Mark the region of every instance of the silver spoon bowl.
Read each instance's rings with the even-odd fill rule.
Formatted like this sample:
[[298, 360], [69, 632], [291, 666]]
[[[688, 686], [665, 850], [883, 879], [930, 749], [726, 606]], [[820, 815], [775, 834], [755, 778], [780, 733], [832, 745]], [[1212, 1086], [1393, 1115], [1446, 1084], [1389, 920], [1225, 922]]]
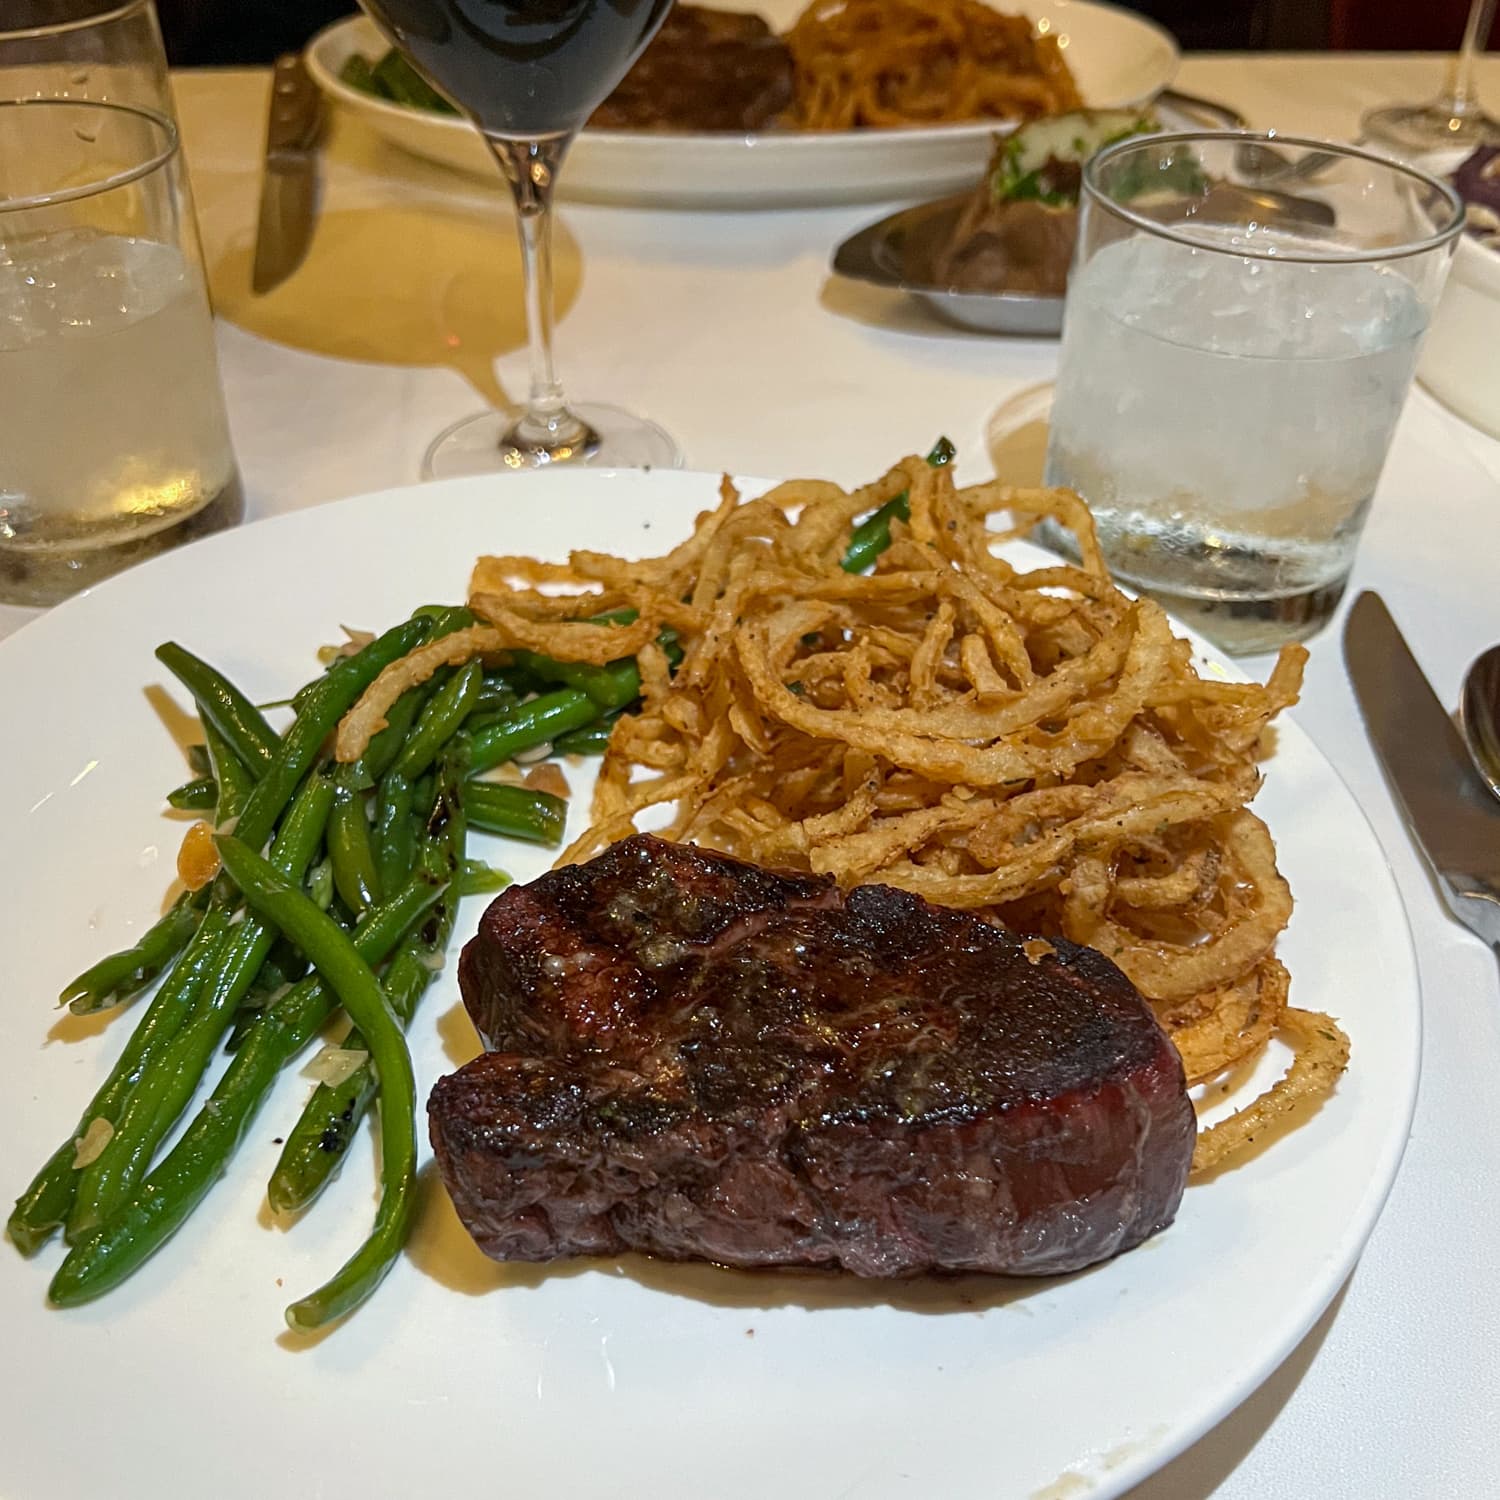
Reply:
[[1469, 668], [1462, 685], [1458, 716], [1460, 729], [1473, 765], [1492, 794], [1500, 800], [1500, 644], [1483, 652]]

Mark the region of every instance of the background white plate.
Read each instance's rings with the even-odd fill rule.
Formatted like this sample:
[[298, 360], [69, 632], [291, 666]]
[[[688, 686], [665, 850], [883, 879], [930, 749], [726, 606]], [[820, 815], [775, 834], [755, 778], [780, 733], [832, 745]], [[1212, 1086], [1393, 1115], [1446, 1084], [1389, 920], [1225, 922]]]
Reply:
[[[872, 201], [935, 196], [970, 185], [987, 161], [994, 132], [1003, 121], [974, 125], [840, 132], [678, 134], [585, 130], [573, 147], [558, 181], [561, 196], [579, 200], [662, 206], [759, 207]], [[1170, 34], [1134, 13], [1087, 0], [998, 0], [995, 8], [1027, 15], [1066, 42], [1066, 55], [1084, 101], [1092, 108], [1128, 107], [1148, 101], [1173, 80], [1180, 58]], [[352, 51], [378, 58], [389, 44], [363, 15], [336, 22], [313, 39], [307, 51], [308, 67], [323, 89], [389, 140], [423, 158], [492, 178], [499, 171], [473, 127], [462, 119], [407, 108], [358, 91], [340, 81], [338, 72]], [[756, 11], [782, 32], [803, 12], [806, 0], [714, 0], [720, 9]]]
[[[823, 1277], [751, 1275], [646, 1263], [505, 1269], [483, 1259], [458, 1227], [441, 1189], [427, 1197], [414, 1245], [373, 1301], [329, 1337], [301, 1345], [282, 1332], [281, 1308], [336, 1267], [365, 1233], [373, 1206], [370, 1149], [362, 1138], [339, 1181], [299, 1224], [275, 1228], [263, 1214], [263, 1184], [308, 1086], [292, 1069], [255, 1123], [230, 1174], [160, 1254], [115, 1294], [66, 1314], [43, 1305], [58, 1246], [29, 1263], [0, 1245], [0, 1491], [14, 1497], [365, 1497], [445, 1491], [696, 1500], [985, 1500], [1119, 1495], [1224, 1416], [1289, 1352], [1336, 1292], [1370, 1230], [1396, 1170], [1412, 1111], [1419, 1059], [1419, 1002], [1405, 917], [1381, 851], [1346, 788], [1296, 725], [1284, 724], [1260, 801], [1299, 903], [1283, 945], [1298, 1002], [1340, 1015], [1353, 1039], [1353, 1069], [1306, 1126], [1240, 1169], [1189, 1188], [1175, 1226], [1118, 1260], [1066, 1280], [929, 1282], [886, 1289]], [[0, 695], [10, 732], [0, 803], [0, 934], [6, 982], [0, 1016], [0, 1186], [14, 1194], [68, 1131], [122, 1043], [132, 1017], [85, 1042], [63, 1041], [51, 997], [81, 966], [136, 935], [157, 912], [181, 832], [160, 799], [187, 772], [152, 699], [165, 678], [150, 652], [172, 637], [220, 664], [255, 696], [279, 697], [314, 673], [314, 648], [348, 625], [384, 626], [421, 602], [461, 598], [472, 558], [484, 549], [558, 556], [577, 543], [638, 555], [666, 550], [715, 497], [716, 475], [560, 473], [535, 477], [449, 481], [306, 510], [204, 541], [111, 580], [0, 643]], [[477, 1050], [448, 966], [413, 1026], [413, 1054], [422, 1088]], [[520, 879], [539, 874], [549, 857], [507, 845], [502, 859]], [[475, 927], [481, 902], [461, 912], [455, 946]]]

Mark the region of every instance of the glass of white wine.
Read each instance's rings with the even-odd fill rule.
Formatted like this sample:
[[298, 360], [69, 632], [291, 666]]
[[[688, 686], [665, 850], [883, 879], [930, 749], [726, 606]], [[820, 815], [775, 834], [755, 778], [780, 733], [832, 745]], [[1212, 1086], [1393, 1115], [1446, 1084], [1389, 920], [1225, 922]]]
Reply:
[[[83, 94], [92, 77], [97, 97], [59, 97], [49, 59], [67, 55], [89, 23], [76, 20], [0, 35], [0, 106], [0, 603], [49, 605], [147, 555], [239, 520], [244, 507], [221, 394], [210, 308], [175, 124], [158, 104], [165, 75], [151, 60], [102, 65], [96, 42], [93, 63], [61, 70]], [[122, 36], [121, 20], [135, 17], [148, 42], [156, 36], [148, 0], [101, 12], [99, 24]]]

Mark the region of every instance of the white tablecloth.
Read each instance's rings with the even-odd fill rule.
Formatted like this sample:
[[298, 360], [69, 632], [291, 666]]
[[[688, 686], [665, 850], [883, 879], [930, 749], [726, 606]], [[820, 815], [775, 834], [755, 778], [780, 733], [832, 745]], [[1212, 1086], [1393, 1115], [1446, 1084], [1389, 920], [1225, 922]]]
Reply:
[[[1390, 1203], [1344, 1293], [1276, 1376], [1226, 1422], [1136, 1493], [1145, 1500], [1500, 1494], [1500, 1109], [1500, 999], [1495, 956], [1447, 919], [1402, 829], [1357, 717], [1334, 626], [1315, 641], [1300, 718], [1375, 822], [1409, 906], [1426, 1004], [1423, 1084], [1410, 1146]], [[700, 469], [864, 479], [945, 431], [960, 445], [967, 477], [987, 474], [985, 423], [1007, 397], [1054, 374], [1056, 343], [993, 340], [943, 329], [894, 297], [826, 277], [831, 247], [879, 209], [747, 213], [665, 213], [566, 205], [561, 213], [560, 276], [569, 293], [556, 344], [568, 388], [579, 396], [617, 400], [664, 423]], [[336, 119], [328, 142], [324, 213], [306, 270], [262, 304], [246, 294], [267, 79], [263, 72], [182, 74], [176, 84], [220, 321], [222, 375], [252, 519], [414, 479], [427, 440], [480, 402], [447, 357], [483, 374], [493, 348], [504, 389], [524, 390], [517, 263], [500, 190], [427, 168], [381, 145], [355, 121]], [[1500, 447], [1416, 391], [1405, 411], [1350, 588], [1375, 587], [1386, 597], [1441, 696], [1453, 703], [1463, 666], [1500, 632]], [[1182, 68], [1180, 87], [1232, 103], [1256, 124], [1348, 138], [1367, 104], [1431, 95], [1442, 71], [1435, 57], [1196, 57]], [[1492, 104], [1500, 99], [1500, 59], [1487, 59], [1481, 78]], [[0, 609], [0, 635], [17, 627], [28, 612]], [[496, 504], [526, 503], [520, 485]]]

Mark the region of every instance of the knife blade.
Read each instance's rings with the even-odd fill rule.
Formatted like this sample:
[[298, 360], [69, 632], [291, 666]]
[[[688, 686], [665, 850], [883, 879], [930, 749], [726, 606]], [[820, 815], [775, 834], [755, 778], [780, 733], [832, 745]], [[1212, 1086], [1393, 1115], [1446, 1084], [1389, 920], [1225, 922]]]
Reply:
[[309, 246], [318, 200], [316, 146], [321, 124], [321, 94], [299, 55], [285, 55], [274, 65], [252, 280], [253, 291], [260, 296], [275, 287], [298, 267]]
[[1472, 770], [1464, 744], [1379, 595], [1363, 592], [1350, 611], [1344, 633], [1345, 658], [1369, 735], [1415, 842], [1436, 876], [1446, 903], [1456, 917], [1489, 944], [1500, 944], [1500, 809]]

